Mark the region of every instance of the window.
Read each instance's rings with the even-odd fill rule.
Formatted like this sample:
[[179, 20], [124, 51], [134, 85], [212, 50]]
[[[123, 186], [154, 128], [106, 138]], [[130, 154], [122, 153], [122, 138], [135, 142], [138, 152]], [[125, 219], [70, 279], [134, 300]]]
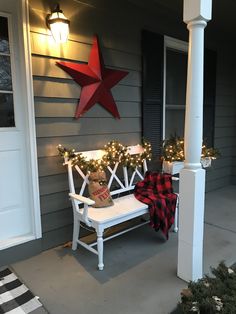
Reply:
[[14, 114], [13, 89], [12, 84], [11, 64], [10, 49], [9, 33], [8, 24], [8, 18], [4, 16], [0, 16], [0, 127], [15, 127]]
[[[174, 134], [184, 136], [185, 99], [186, 91], [187, 67], [187, 59], [188, 43], [172, 38], [144, 30], [142, 33], [142, 97], [142, 135], [151, 142], [153, 149], [155, 159], [160, 158], [161, 150], [162, 140]], [[205, 49], [204, 56], [204, 88], [203, 111], [203, 138], [206, 142], [208, 146], [214, 146], [214, 131], [215, 109], [216, 73], [216, 52]]]
[[187, 51], [188, 47], [187, 43], [174, 39], [165, 36], [164, 53], [164, 77], [163, 106], [163, 139], [168, 138], [172, 135], [184, 136], [185, 103], [186, 95], [187, 67]]

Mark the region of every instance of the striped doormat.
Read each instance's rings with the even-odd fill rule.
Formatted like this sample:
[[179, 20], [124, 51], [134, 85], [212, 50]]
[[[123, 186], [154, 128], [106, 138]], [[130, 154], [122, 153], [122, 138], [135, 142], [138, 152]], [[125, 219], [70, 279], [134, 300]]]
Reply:
[[17, 277], [8, 267], [0, 271], [0, 314], [6, 313], [13, 314], [21, 314], [30, 313], [38, 308], [42, 306], [42, 304], [38, 300], [31, 292]]

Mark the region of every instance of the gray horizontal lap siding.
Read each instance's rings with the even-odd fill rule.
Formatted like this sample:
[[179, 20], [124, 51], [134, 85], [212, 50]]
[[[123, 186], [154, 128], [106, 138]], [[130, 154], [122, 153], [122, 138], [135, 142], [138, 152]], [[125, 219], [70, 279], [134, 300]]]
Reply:
[[215, 129], [215, 139], [214, 141], [215, 147], [219, 149], [221, 154], [220, 158], [212, 162], [212, 167], [207, 170], [207, 177], [206, 190], [208, 191], [216, 189], [233, 183], [233, 152], [236, 146], [235, 138], [236, 132], [236, 116], [234, 78], [233, 54], [232, 50], [222, 46], [217, 49], [217, 68], [216, 91]]
[[121, 133], [101, 134], [97, 135], [71, 136], [64, 137], [64, 136], [57, 137], [41, 138], [37, 138], [37, 143], [38, 157], [44, 157], [55, 156], [57, 155], [57, 151], [56, 147], [59, 143], [67, 147], [71, 148], [73, 147], [81, 151], [81, 150], [86, 151], [86, 150], [99, 149], [103, 147], [104, 143], [115, 139], [121, 142], [129, 144], [135, 144], [139, 142], [141, 137], [140, 133], [134, 132], [128, 133]]

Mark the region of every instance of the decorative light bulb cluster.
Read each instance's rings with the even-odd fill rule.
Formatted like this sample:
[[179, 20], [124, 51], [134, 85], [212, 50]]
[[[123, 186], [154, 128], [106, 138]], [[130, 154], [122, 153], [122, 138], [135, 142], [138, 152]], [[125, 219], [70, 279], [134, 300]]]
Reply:
[[57, 147], [60, 156], [67, 159], [72, 161], [73, 166], [77, 165], [86, 172], [91, 171], [89, 172], [94, 172], [100, 170], [104, 170], [108, 165], [113, 165], [118, 161], [121, 165], [134, 168], [143, 166], [143, 160], [151, 160], [152, 155], [152, 151], [151, 144], [144, 140], [142, 144], [143, 152], [139, 154], [131, 155], [128, 152], [128, 147], [122, 144], [117, 141], [112, 141], [107, 143], [104, 147], [104, 154], [101, 159], [92, 159], [88, 160], [80, 153], [76, 154], [74, 149], [68, 149], [59, 144]]
[[[171, 136], [170, 138], [163, 141], [162, 152], [162, 158], [163, 160], [171, 162], [176, 161], [184, 161], [184, 139], [177, 136]], [[216, 159], [220, 154], [218, 150], [213, 148], [209, 148], [204, 144], [203, 143], [201, 157], [204, 158]]]
[[202, 155], [201, 153], [202, 158], [210, 158], [214, 160], [215, 159], [220, 156], [219, 150], [217, 149], [211, 148], [207, 148], [206, 145], [203, 145], [202, 148]]
[[163, 158], [164, 160], [172, 162], [173, 161], [183, 161], [184, 159], [184, 140], [178, 137], [170, 137], [170, 139], [164, 141], [163, 144]]
[[129, 155], [127, 150], [127, 146], [125, 146], [117, 141], [109, 141], [104, 147], [105, 152], [106, 152], [102, 159], [107, 162], [106, 166], [109, 165], [115, 164], [117, 162], [124, 163], [124, 162], [127, 158]]

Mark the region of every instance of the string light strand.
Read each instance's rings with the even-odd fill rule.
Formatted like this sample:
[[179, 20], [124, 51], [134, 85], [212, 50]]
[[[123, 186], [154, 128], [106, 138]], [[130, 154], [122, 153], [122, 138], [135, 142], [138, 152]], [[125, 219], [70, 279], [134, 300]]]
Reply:
[[152, 156], [152, 148], [150, 142], [143, 140], [142, 146], [143, 148], [143, 152], [139, 154], [132, 155], [128, 153], [128, 147], [124, 145], [117, 141], [111, 141], [107, 143], [104, 147], [104, 156], [100, 159], [93, 159], [87, 160], [83, 155], [79, 153], [75, 153], [75, 149], [68, 149], [64, 147], [60, 144], [57, 147], [59, 154], [63, 159], [67, 158], [67, 161], [71, 161], [73, 166], [77, 165], [86, 172], [94, 172], [100, 170], [104, 170], [107, 166], [114, 165], [117, 161], [123, 166], [132, 167], [130, 168], [142, 167], [144, 160], [151, 160]]

